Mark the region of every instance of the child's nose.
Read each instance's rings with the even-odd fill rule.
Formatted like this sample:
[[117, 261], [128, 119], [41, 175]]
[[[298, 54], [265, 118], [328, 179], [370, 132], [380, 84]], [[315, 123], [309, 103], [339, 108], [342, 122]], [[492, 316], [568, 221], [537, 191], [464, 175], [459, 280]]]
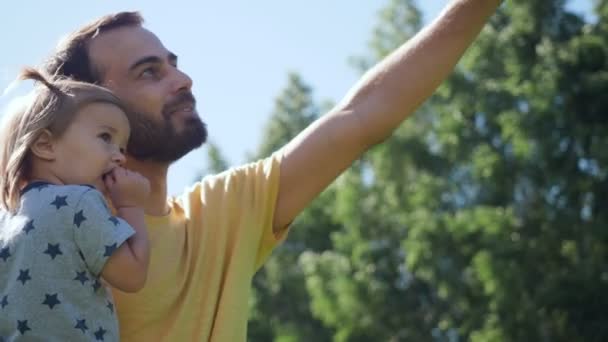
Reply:
[[113, 161], [120, 166], [122, 166], [125, 164], [126, 160], [126, 159], [125, 155], [121, 152], [117, 151], [113, 156]]

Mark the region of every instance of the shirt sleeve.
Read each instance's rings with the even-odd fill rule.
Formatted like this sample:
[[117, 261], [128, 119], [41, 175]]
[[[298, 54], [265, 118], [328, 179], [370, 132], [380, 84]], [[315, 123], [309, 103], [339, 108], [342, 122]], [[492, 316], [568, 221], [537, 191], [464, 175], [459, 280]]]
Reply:
[[274, 249], [285, 240], [288, 234], [291, 224], [281, 228], [280, 232], [275, 232], [273, 228], [274, 218], [280, 182], [280, 168], [281, 158], [279, 153], [275, 153], [271, 157], [253, 164], [249, 166], [253, 175], [250, 180], [255, 193], [253, 204], [249, 209], [255, 213], [259, 213], [259, 219], [261, 223], [261, 236], [255, 261], [255, 270], [259, 269], [268, 258]]
[[83, 193], [75, 208], [73, 221], [74, 237], [75, 242], [79, 249], [81, 256], [91, 273], [98, 276], [101, 272], [105, 263], [115, 250], [119, 248], [127, 239], [135, 233], [134, 229], [124, 220], [111, 214], [102, 195], [96, 190], [90, 189]]
[[[277, 234], [273, 231], [273, 222], [279, 186], [281, 157], [276, 153], [267, 158], [225, 171], [217, 175], [206, 177], [187, 192], [181, 199], [186, 210], [186, 215], [194, 222], [192, 234], [195, 238], [194, 241], [207, 241], [205, 249], [212, 249], [216, 259], [220, 254], [231, 260], [239, 259], [237, 263], [243, 264], [243, 269], [257, 270], [261, 267], [276, 246], [284, 240], [288, 232], [287, 226]], [[200, 234], [205, 236], [196, 237]]]

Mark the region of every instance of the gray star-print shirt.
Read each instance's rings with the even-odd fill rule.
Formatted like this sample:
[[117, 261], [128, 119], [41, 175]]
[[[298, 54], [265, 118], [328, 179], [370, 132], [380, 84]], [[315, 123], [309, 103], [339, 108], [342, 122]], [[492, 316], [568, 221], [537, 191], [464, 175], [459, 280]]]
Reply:
[[47, 341], [119, 341], [118, 325], [110, 292], [101, 283], [100, 274], [109, 256], [134, 233], [133, 228], [123, 220], [112, 215], [101, 193], [89, 186], [71, 185], [60, 186], [36, 181], [23, 190], [20, 208], [15, 216], [0, 210], [0, 341], [42, 340]]

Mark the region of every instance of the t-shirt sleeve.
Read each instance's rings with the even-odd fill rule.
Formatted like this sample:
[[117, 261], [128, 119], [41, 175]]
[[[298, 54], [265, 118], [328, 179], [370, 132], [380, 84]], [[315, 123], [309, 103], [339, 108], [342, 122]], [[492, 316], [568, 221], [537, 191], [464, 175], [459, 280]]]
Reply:
[[102, 195], [96, 190], [90, 189], [83, 193], [79, 201], [75, 206], [73, 222], [74, 238], [82, 257], [90, 272], [96, 275], [100, 274], [106, 261], [112, 254], [119, 247], [131, 236], [135, 233], [134, 229], [125, 221], [118, 217], [112, 216]]
[[196, 185], [182, 197], [184, 207], [191, 212], [189, 216], [193, 218], [198, 217], [197, 212], [203, 210], [201, 218], [205, 223], [201, 225], [202, 233], [207, 235], [200, 241], [212, 241], [213, 246], [205, 246], [218, 250], [216, 254], [237, 255], [244, 256], [238, 261], [250, 265], [252, 270], [257, 270], [266, 260], [274, 248], [284, 240], [288, 232], [287, 226], [277, 234], [273, 231], [273, 222], [279, 187], [281, 156], [276, 152], [270, 157], [235, 168], [226, 171], [214, 176], [208, 176]]
[[251, 183], [251, 188], [255, 192], [252, 204], [249, 208], [253, 216], [257, 218], [261, 223], [260, 238], [257, 254], [255, 260], [255, 270], [259, 269], [277, 246], [284, 241], [287, 236], [289, 229], [289, 225], [282, 228], [280, 232], [275, 232], [273, 227], [276, 204], [279, 189], [280, 169], [281, 156], [276, 152], [274, 155], [251, 165], [248, 176]]

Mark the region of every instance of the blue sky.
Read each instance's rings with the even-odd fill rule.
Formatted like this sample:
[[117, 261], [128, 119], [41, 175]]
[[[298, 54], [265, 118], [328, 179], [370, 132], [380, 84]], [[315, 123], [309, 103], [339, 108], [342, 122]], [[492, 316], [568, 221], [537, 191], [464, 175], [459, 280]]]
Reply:
[[[259, 0], [187, 1], [175, 0], [167, 2], [106, 0], [102, 1], [73, 1], [61, 0], [49, 1], [22, 0], [5, 2], [0, 7], [0, 41], [4, 47], [0, 57], [0, 94], [13, 80], [21, 66], [38, 64], [52, 49], [62, 36], [100, 15], [123, 10], [139, 10], [146, 18], [146, 26], [158, 35], [167, 47], [179, 55], [180, 65], [194, 80], [193, 91], [198, 100], [199, 113], [208, 125], [211, 140], [218, 144], [233, 166], [244, 162], [246, 153], [253, 152], [260, 142], [262, 130], [273, 107], [274, 99], [286, 84], [288, 71], [297, 72], [313, 87], [315, 98], [339, 100], [359, 76], [348, 64], [348, 57], [365, 53], [378, 10], [387, 4], [388, 0], [357, 1], [347, 0], [317, 0], [299, 1]], [[206, 167], [206, 152], [203, 148], [192, 152], [171, 167], [169, 177], [169, 193], [176, 194], [193, 181], [195, 175]], [[449, 0], [418, 0], [426, 18], [433, 18]], [[18, 86], [0, 99], [0, 111], [13, 99], [29, 90], [27, 83]], [[577, 0], [569, 3], [578, 11], [589, 12], [590, 0]]]

